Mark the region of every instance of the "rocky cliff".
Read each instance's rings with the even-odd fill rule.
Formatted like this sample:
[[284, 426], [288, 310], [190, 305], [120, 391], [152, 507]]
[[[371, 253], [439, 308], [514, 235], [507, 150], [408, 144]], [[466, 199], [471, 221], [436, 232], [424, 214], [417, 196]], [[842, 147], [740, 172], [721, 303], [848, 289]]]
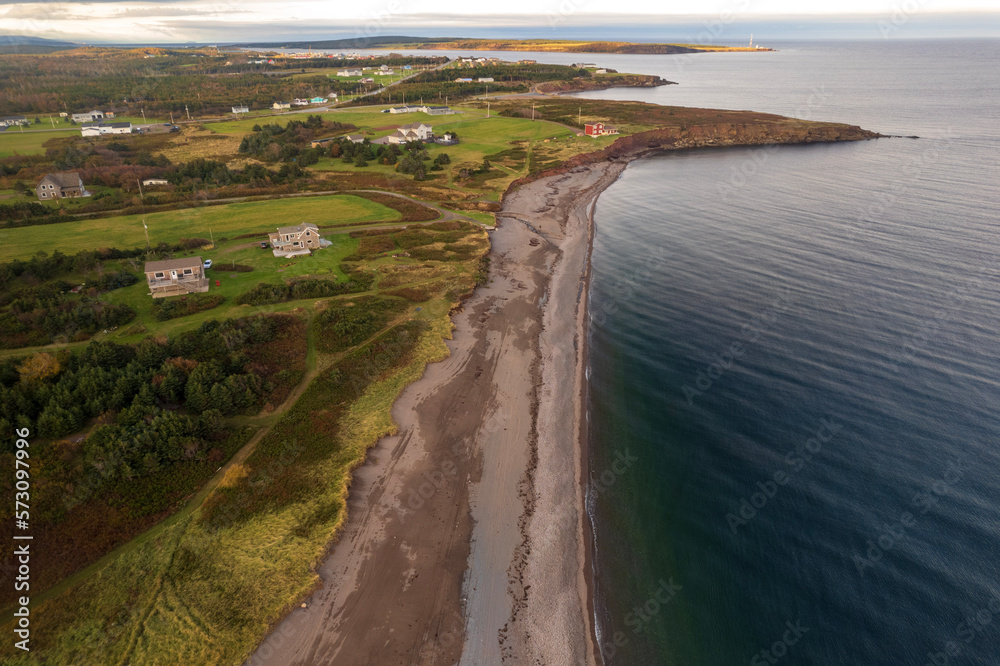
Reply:
[[859, 141], [880, 138], [884, 135], [847, 124], [803, 121], [768, 115], [765, 121], [740, 123], [717, 123], [657, 129], [622, 137], [602, 150], [581, 154], [567, 160], [557, 167], [533, 173], [512, 182], [506, 192], [511, 192], [518, 187], [542, 177], [564, 173], [583, 165], [604, 161], [631, 161], [644, 155], [659, 151], [715, 147], [756, 146], [780, 144], [797, 144]]

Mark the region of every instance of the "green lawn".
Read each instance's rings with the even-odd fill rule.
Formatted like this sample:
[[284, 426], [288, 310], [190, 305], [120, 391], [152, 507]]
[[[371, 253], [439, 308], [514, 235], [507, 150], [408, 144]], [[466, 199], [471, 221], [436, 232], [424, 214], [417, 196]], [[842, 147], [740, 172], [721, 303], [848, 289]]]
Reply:
[[[16, 153], [22, 155], [41, 154], [45, 153], [44, 143], [50, 139], [70, 137], [74, 135], [79, 136], [79, 129], [70, 129], [55, 131], [30, 131], [26, 127], [24, 132], [17, 128], [10, 128], [0, 134], [0, 158], [10, 157]], [[46, 124], [45, 128], [52, 127]], [[38, 126], [40, 130], [44, 126]]]
[[[203, 321], [233, 316], [245, 316], [253, 312], [289, 310], [302, 305], [300, 301], [260, 307], [240, 306], [233, 303], [234, 297], [261, 282], [278, 283], [293, 277], [306, 276], [338, 280], [347, 279], [339, 267], [343, 259], [357, 249], [359, 241], [344, 232], [325, 236], [333, 245], [314, 251], [312, 255], [293, 258], [278, 258], [268, 249], [260, 248], [258, 243], [248, 249], [246, 240], [230, 241], [212, 250], [192, 250], [190, 254], [213, 260], [215, 266], [205, 272], [210, 281], [209, 294], [226, 296], [226, 301], [218, 307], [188, 316], [161, 322], [152, 317], [153, 299], [144, 280], [130, 287], [109, 292], [101, 298], [107, 302], [127, 304], [137, 312], [137, 319], [128, 325], [142, 323], [147, 329], [145, 333], [127, 335], [127, 326], [112, 336], [117, 341], [135, 342], [148, 335], [173, 334], [198, 327]], [[233, 263], [254, 266], [252, 272], [234, 272], [225, 268]], [[143, 262], [140, 258], [136, 263], [141, 273]], [[122, 262], [128, 271], [133, 269], [126, 262]]]
[[129, 248], [145, 246], [143, 217], [148, 225], [151, 243], [173, 243], [182, 238], [230, 238], [247, 233], [261, 233], [261, 240], [266, 240], [265, 235], [277, 227], [312, 222], [322, 227], [346, 226], [375, 221], [393, 222], [401, 217], [398, 212], [363, 198], [347, 195], [330, 195], [228, 204], [139, 215], [122, 216], [19, 228], [4, 230], [4, 241], [0, 246], [0, 261], [29, 258], [40, 251], [51, 252], [58, 249], [67, 254], [107, 247]]

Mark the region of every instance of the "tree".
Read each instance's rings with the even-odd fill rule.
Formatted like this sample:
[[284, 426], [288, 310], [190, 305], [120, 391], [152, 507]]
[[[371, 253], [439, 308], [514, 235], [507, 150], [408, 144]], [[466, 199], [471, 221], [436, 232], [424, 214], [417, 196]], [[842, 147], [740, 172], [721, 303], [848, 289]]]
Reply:
[[61, 366], [59, 362], [52, 354], [45, 352], [40, 352], [29, 357], [18, 366], [18, 373], [22, 382], [27, 383], [35, 381], [40, 381], [56, 375], [60, 372]]

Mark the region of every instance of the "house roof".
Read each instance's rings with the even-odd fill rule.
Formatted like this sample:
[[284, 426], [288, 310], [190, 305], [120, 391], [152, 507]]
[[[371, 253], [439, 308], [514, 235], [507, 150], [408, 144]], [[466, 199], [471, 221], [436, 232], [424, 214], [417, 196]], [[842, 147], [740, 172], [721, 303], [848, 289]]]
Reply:
[[299, 233], [303, 231], [307, 228], [310, 228], [314, 230], [318, 230], [318, 226], [313, 223], [304, 223], [304, 224], [296, 226], [279, 227], [277, 230], [279, 234], [289, 233]]
[[365, 135], [357, 134], [349, 134], [346, 138], [352, 141], [363, 141], [365, 137], [363, 136]]
[[47, 180], [60, 187], [78, 187], [82, 185], [82, 180], [78, 172], [65, 172], [61, 173], [47, 174], [39, 183]]
[[201, 267], [203, 263], [201, 256], [192, 257], [155, 261], [146, 262], [144, 269], [145, 273], [173, 270], [187, 268]]
[[428, 129], [431, 128], [423, 123], [413, 123], [401, 126], [400, 126], [399, 130], [416, 130], [422, 127], [427, 127]]

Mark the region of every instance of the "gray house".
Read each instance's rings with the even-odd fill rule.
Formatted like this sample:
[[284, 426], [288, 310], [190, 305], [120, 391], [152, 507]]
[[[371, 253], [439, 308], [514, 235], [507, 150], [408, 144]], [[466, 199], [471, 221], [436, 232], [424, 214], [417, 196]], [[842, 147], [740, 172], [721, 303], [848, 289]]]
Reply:
[[208, 292], [209, 287], [208, 281], [205, 277], [203, 259], [199, 256], [185, 258], [145, 262], [144, 271], [151, 294], [155, 298], [192, 293]]
[[277, 257], [290, 257], [311, 254], [311, 250], [329, 246], [331, 242], [321, 237], [317, 225], [309, 222], [296, 226], [281, 227], [268, 235], [273, 254]]
[[36, 194], [40, 201], [62, 198], [88, 196], [91, 194], [86, 191], [79, 173], [75, 172], [63, 172], [65, 173], [46, 174], [36, 186]]

